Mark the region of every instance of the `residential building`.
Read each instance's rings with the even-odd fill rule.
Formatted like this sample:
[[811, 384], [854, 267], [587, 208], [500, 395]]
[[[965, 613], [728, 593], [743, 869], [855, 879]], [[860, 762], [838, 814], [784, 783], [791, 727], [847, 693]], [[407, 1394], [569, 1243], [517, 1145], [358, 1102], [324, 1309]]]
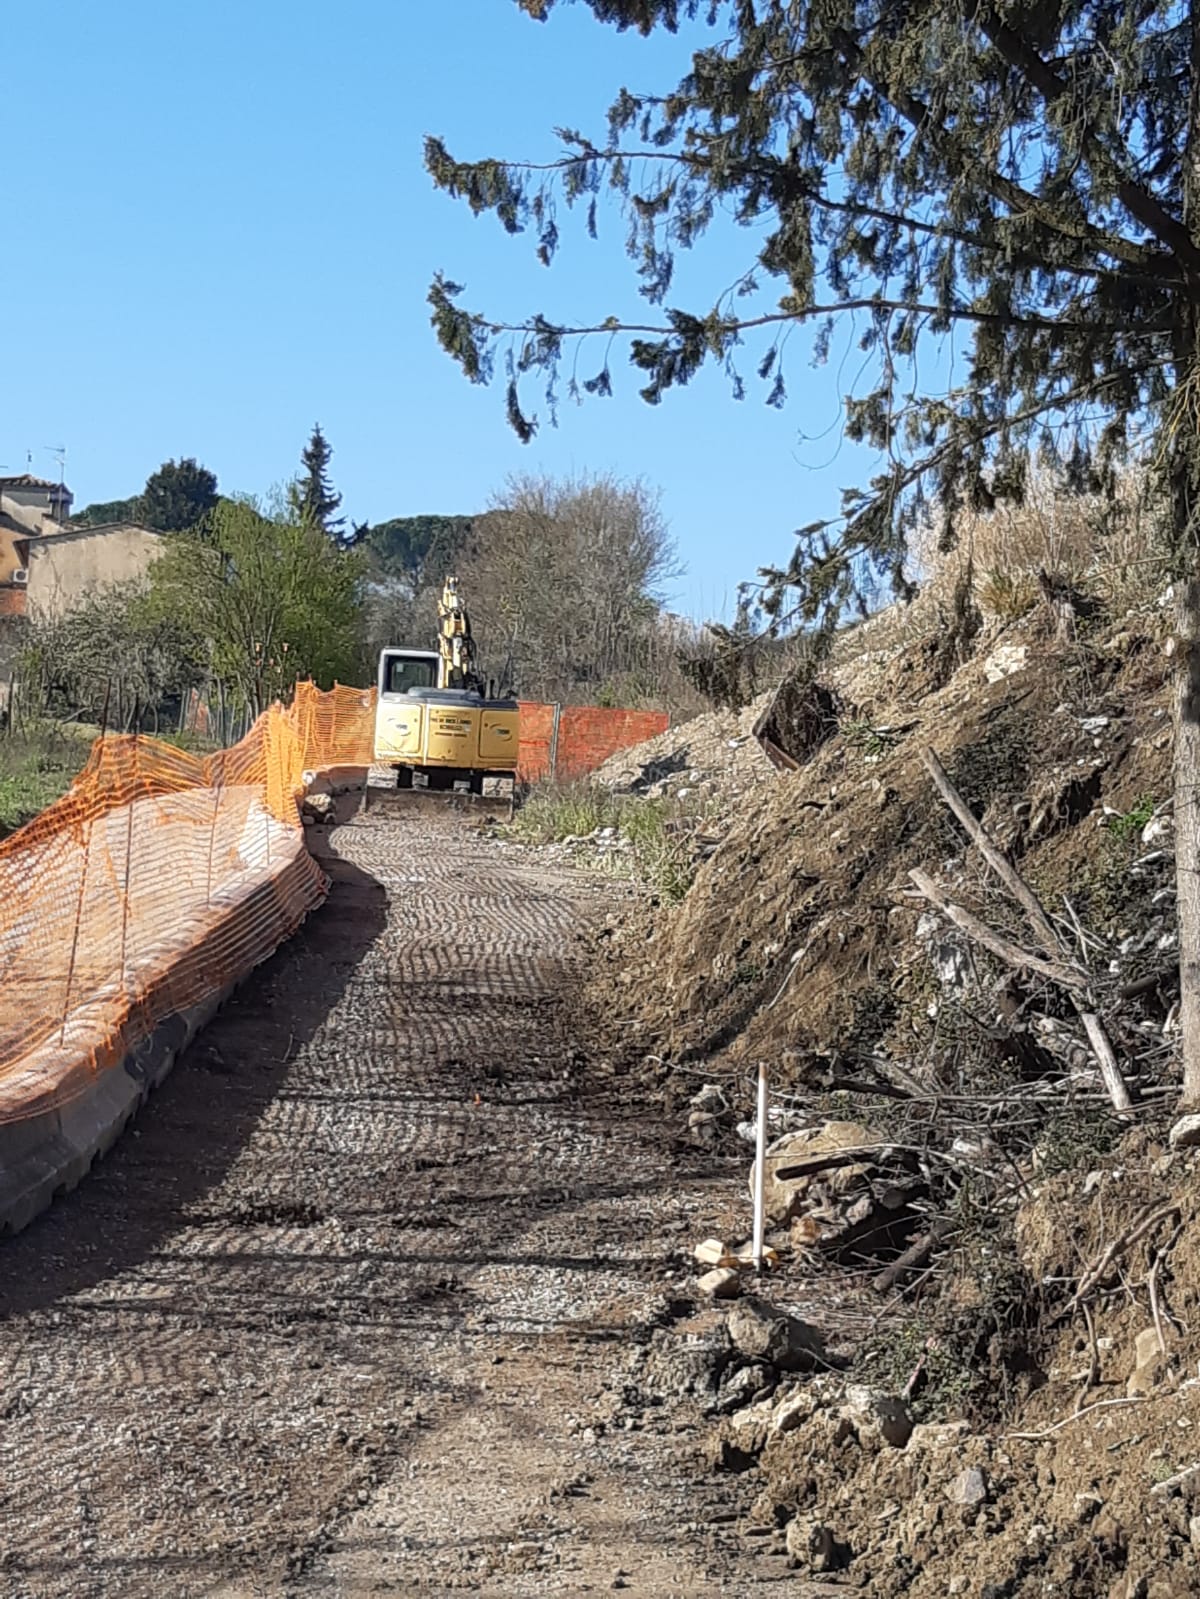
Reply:
[[28, 476], [0, 478], [0, 618], [60, 616], [75, 608], [91, 593], [142, 577], [163, 549], [163, 535], [128, 521], [74, 528], [66, 520], [74, 497], [66, 486]]

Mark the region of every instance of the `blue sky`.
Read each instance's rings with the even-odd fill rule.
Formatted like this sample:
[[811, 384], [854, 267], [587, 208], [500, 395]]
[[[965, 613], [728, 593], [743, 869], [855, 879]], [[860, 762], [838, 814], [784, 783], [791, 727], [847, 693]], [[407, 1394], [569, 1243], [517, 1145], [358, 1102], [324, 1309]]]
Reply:
[[[550, 273], [535, 263], [532, 244], [434, 191], [420, 161], [423, 134], [440, 134], [457, 156], [555, 157], [557, 124], [599, 132], [615, 90], [669, 87], [687, 66], [687, 39], [616, 34], [580, 6], [560, 6], [546, 25], [532, 23], [511, 0], [211, 0], [189, 6], [173, 0], [8, 0], [0, 6], [6, 91], [0, 179], [8, 219], [0, 269], [0, 467], [56, 473], [47, 445], [68, 446], [67, 476], [80, 504], [131, 494], [165, 457], [194, 455], [217, 472], [223, 489], [262, 492], [291, 474], [315, 419], [334, 445], [333, 476], [354, 519], [481, 509], [509, 472], [609, 470], [656, 484], [688, 572], [672, 588], [676, 607], [701, 617], [729, 612], [739, 580], [789, 555], [792, 528], [837, 508], [839, 487], [867, 478], [871, 460], [840, 440], [837, 371], [845, 386], [858, 364], [846, 329], [828, 368], [811, 370], [799, 341], [790, 363], [791, 402], [782, 413], [767, 409], [755, 384], [737, 405], [720, 374], [705, 375], [652, 410], [637, 398], [635, 374], [614, 363], [615, 398], [562, 407], [559, 422], [523, 448], [504, 422], [501, 389], [473, 389], [435, 343], [424, 295], [435, 270], [469, 286], [464, 302], [504, 318], [540, 310], [568, 319], [639, 310], [617, 214], [604, 215], [599, 246], [573, 226]], [[751, 261], [755, 236], [725, 225], [682, 268], [672, 300], [700, 309]]]

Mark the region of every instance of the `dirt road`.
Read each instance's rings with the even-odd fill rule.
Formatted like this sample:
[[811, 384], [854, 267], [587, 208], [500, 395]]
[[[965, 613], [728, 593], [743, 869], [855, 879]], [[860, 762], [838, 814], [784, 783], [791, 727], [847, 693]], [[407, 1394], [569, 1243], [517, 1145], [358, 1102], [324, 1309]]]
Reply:
[[742, 1571], [726, 1524], [737, 1481], [709, 1475], [684, 1411], [619, 1406], [620, 1371], [631, 1341], [683, 1314], [684, 1252], [729, 1192], [708, 1173], [667, 1170], [664, 1138], [635, 1083], [594, 1057], [588, 1020], [578, 1004], [579, 932], [606, 904], [599, 881], [545, 866], [453, 823], [389, 824], [367, 817], [334, 831], [325, 846], [334, 887], [328, 904], [220, 1015], [109, 1158], [26, 1234], [0, 1244], [0, 1591], [10, 1599], [230, 1599], [456, 1592], [509, 1596], [628, 1590], [644, 1596], [739, 1594], [768, 1574], [766, 1561]]

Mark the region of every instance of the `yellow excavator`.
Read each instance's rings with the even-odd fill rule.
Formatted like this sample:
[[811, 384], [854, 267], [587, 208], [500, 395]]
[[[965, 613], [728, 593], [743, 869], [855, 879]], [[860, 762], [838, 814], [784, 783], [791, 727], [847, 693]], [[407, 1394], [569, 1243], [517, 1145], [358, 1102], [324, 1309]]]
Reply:
[[[368, 808], [384, 797], [399, 799], [431, 794], [497, 803], [512, 811], [519, 751], [519, 706], [511, 691], [498, 694], [478, 673], [470, 619], [455, 577], [447, 577], [438, 606], [438, 649], [434, 651], [388, 646], [379, 657], [373, 779], [366, 792]], [[491, 785], [508, 791], [485, 796], [485, 782]], [[379, 781], [381, 769], [389, 775], [385, 788]]]

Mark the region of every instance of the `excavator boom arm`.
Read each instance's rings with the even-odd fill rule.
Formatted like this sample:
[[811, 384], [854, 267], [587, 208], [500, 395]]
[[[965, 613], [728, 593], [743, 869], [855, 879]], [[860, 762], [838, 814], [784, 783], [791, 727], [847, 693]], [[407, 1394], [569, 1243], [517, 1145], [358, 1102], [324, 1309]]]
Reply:
[[454, 577], [447, 577], [438, 606], [439, 687], [459, 689], [479, 688], [479, 682], [475, 667], [475, 647], [468, 613]]

